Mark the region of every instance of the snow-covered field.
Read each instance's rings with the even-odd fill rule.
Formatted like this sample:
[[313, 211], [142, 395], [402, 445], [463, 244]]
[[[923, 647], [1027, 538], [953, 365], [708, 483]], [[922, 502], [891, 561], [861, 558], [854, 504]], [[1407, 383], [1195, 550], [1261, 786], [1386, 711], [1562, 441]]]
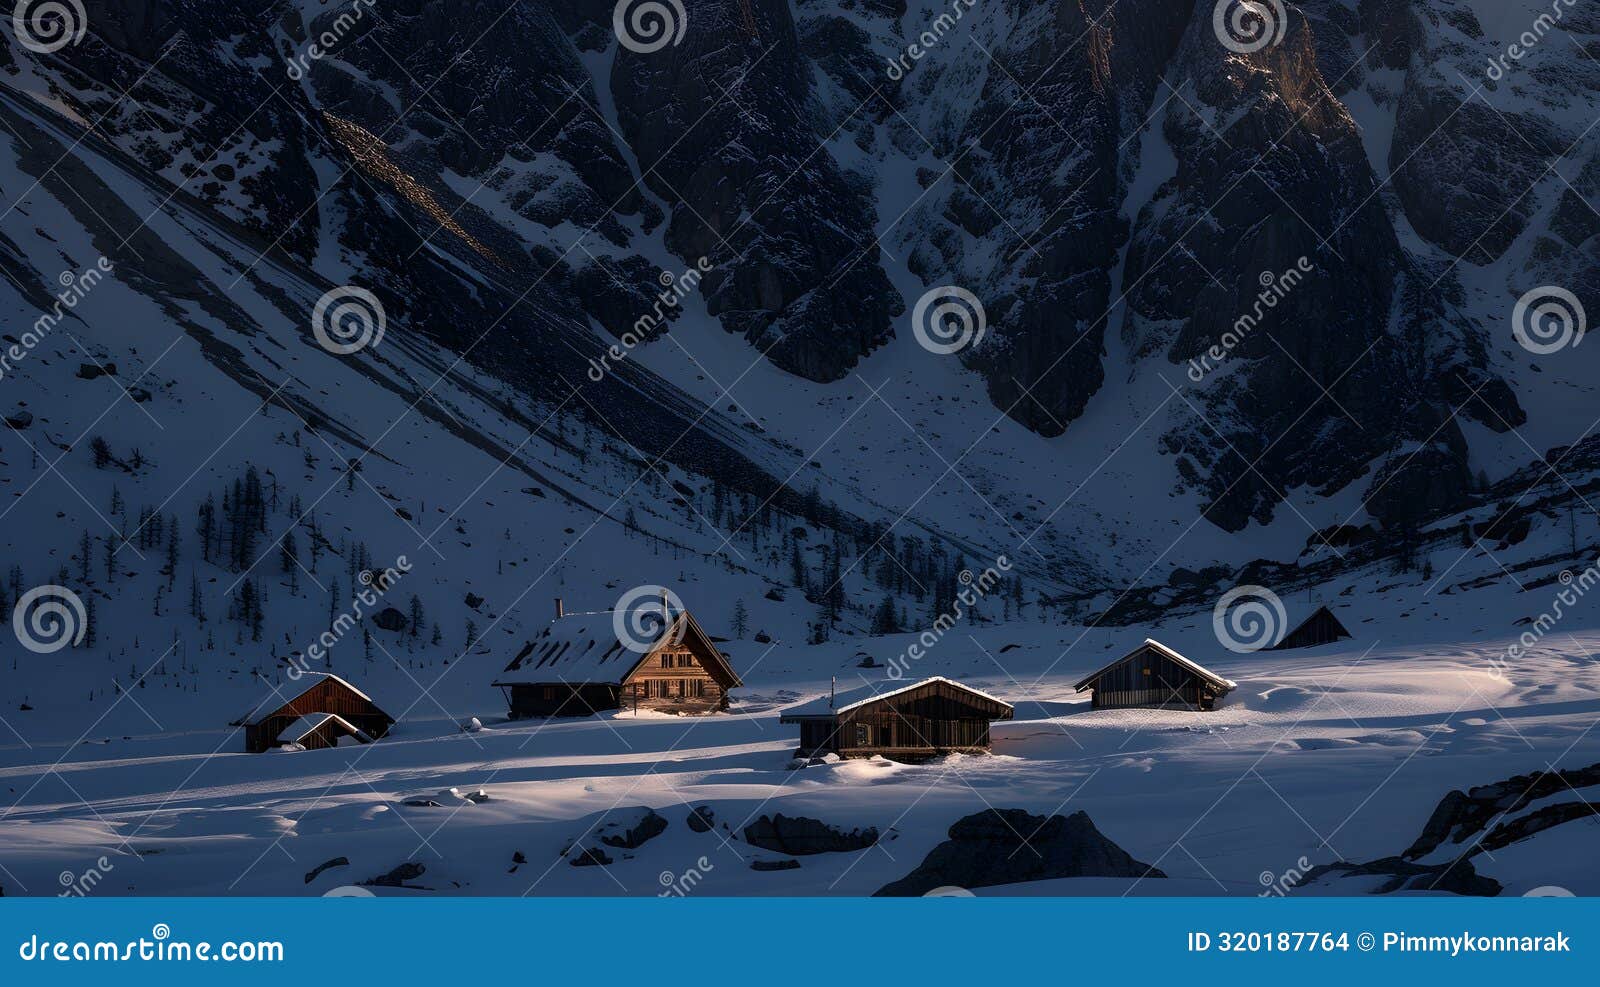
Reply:
[[[1316, 864], [1390, 857], [1408, 847], [1443, 794], [1526, 773], [1600, 763], [1600, 631], [1576, 614], [1500, 674], [1512, 633], [1483, 627], [1485, 610], [1509, 605], [1494, 589], [1403, 607], [1353, 595], [1335, 607], [1357, 639], [1302, 651], [1231, 654], [1215, 644], [1208, 613], [1157, 635], [1239, 684], [1214, 713], [1090, 709], [1071, 683], [1137, 641], [1138, 633], [1017, 623], [950, 635], [911, 674], [949, 674], [1016, 704], [1016, 720], [995, 724], [993, 756], [952, 756], [916, 766], [868, 759], [792, 768], [795, 728], [778, 725], [779, 711], [838, 685], [894, 688], [882, 669], [855, 669], [858, 647], [729, 646], [747, 683], [729, 715], [693, 718], [618, 713], [583, 719], [509, 723], [489, 680], [494, 662], [466, 663], [377, 700], [405, 713], [391, 737], [370, 746], [288, 754], [243, 755], [239, 734], [221, 725], [232, 707], [160, 690], [134, 691], [82, 734], [48, 739], [26, 712], [13, 718], [35, 740], [1, 748], [0, 864], [7, 893], [50, 894], [98, 866], [93, 894], [321, 894], [419, 862], [425, 870], [407, 883], [430, 891], [376, 888], [378, 893], [499, 895], [868, 894], [913, 869], [959, 817], [993, 806], [1048, 814], [1086, 811], [1104, 834], [1168, 879], [1073, 879], [988, 889], [984, 893], [1250, 895]], [[1595, 818], [1573, 821], [1475, 860], [1512, 895], [1554, 884], [1579, 894], [1600, 894]], [[743, 824], [777, 812], [883, 833], [875, 848], [800, 857], [800, 868], [759, 873], [750, 861], [782, 859], [741, 839]], [[560, 853], [574, 843], [593, 845], [607, 823], [629, 828], [647, 806], [668, 819], [667, 830], [606, 866], [575, 867]], [[710, 806], [718, 827], [692, 833], [685, 820], [695, 806]], [[877, 638], [865, 649], [886, 661], [911, 638]], [[337, 856], [350, 860], [307, 881], [307, 872]], [[483, 732], [461, 733], [457, 721], [478, 715]]]

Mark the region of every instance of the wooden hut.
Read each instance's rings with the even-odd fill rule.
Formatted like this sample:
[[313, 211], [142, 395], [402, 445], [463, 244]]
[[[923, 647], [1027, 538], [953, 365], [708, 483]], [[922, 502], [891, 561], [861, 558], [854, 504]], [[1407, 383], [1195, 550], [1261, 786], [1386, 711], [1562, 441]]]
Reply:
[[[230, 724], [244, 728], [246, 753], [263, 753], [285, 742], [279, 739], [296, 721], [313, 714], [335, 714], [347, 727], [371, 740], [383, 737], [396, 721], [368, 696], [343, 679], [330, 673], [306, 673], [285, 687], [276, 690], [251, 710]], [[342, 727], [319, 722], [324, 734], [336, 734]]]
[[991, 750], [990, 721], [1013, 719], [1014, 707], [994, 697], [944, 677], [934, 677], [890, 691], [876, 691], [868, 685], [842, 694], [825, 696], [781, 713], [780, 723], [800, 725], [800, 744], [796, 756], [809, 757], [831, 752], [847, 758], [881, 755], [894, 760], [914, 761], [952, 752], [977, 753]]
[[1209, 710], [1214, 709], [1215, 701], [1236, 687], [1236, 683], [1213, 673], [1153, 639], [1146, 639], [1139, 647], [1080, 681], [1075, 688], [1078, 693], [1092, 688], [1092, 708], [1164, 707]]
[[1310, 647], [1352, 638], [1351, 634], [1326, 606], [1321, 606], [1288, 634], [1270, 650], [1281, 650]]
[[332, 713], [312, 713], [301, 717], [289, 725], [277, 737], [276, 746], [305, 750], [313, 750], [360, 744], [372, 743], [372, 738], [339, 715]]
[[[729, 707], [728, 691], [743, 684], [726, 658], [687, 609], [664, 617], [661, 603], [641, 607], [639, 614], [613, 612], [565, 614], [558, 603], [557, 618], [523, 647], [492, 684], [504, 692], [511, 718], [590, 715], [598, 711], [625, 708], [693, 715], [721, 712]], [[628, 642], [618, 636], [619, 625], [627, 632]], [[639, 627], [655, 628], [640, 636]]]

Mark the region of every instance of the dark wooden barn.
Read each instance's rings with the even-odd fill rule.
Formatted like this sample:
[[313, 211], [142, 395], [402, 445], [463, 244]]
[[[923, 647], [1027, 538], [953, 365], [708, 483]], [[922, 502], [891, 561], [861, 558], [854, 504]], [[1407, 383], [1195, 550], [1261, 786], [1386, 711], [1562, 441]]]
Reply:
[[[327, 673], [307, 673], [278, 690], [231, 724], [244, 728], [246, 752], [259, 754], [286, 742], [279, 738], [296, 721], [313, 714], [337, 714], [350, 728], [372, 740], [382, 738], [396, 721], [368, 696], [340, 677]], [[329, 732], [338, 729], [322, 724]]]
[[276, 746], [314, 750], [350, 745], [371, 743], [373, 739], [339, 715], [331, 713], [313, 713], [299, 718], [283, 730], [276, 739]]
[[1272, 651], [1310, 647], [1352, 638], [1351, 634], [1326, 606], [1321, 606], [1273, 647]]
[[1236, 683], [1207, 670], [1157, 641], [1146, 639], [1139, 647], [1082, 680], [1075, 686], [1077, 693], [1092, 688], [1092, 708], [1164, 707], [1209, 710], [1214, 709], [1215, 701], [1236, 687]]
[[881, 755], [894, 760], [915, 761], [952, 752], [979, 753], [991, 750], [990, 723], [995, 720], [1011, 720], [1014, 707], [982, 692], [942, 677], [934, 677], [895, 690], [875, 692], [867, 686], [842, 694], [826, 696], [786, 711], [780, 717], [780, 723], [800, 725], [800, 743], [796, 756], [810, 757], [832, 752], [847, 758]]
[[[581, 716], [612, 709], [647, 709], [690, 716], [725, 711], [729, 706], [728, 691], [743, 684], [728, 661], [687, 609], [662, 619], [660, 603], [641, 615], [608, 612], [564, 615], [558, 605], [558, 616], [540, 635], [527, 643], [493, 683], [505, 693], [511, 718]], [[641, 626], [654, 627], [643, 642], [624, 642], [617, 634], [619, 622], [633, 637]]]

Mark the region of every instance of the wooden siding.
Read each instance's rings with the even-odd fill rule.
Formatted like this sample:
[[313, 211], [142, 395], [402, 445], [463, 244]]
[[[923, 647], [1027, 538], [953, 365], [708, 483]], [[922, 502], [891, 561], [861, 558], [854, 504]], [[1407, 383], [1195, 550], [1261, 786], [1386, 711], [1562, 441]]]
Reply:
[[[322, 724], [309, 734], [298, 741], [306, 750], [316, 750], [336, 747], [342, 738], [355, 736], [336, 721], [329, 720]], [[367, 741], [357, 737], [358, 742], [366, 743]]]
[[625, 708], [647, 709], [684, 714], [704, 714], [725, 710], [729, 703], [727, 691], [709, 672], [704, 661], [689, 644], [681, 644], [654, 651], [624, 680], [621, 699]]
[[565, 683], [552, 683], [543, 685], [514, 685], [509, 687], [508, 703], [512, 719], [564, 716], [587, 716], [599, 711], [618, 708], [618, 686], [599, 684], [574, 685]]
[[688, 715], [702, 715], [726, 710], [729, 706], [728, 690], [708, 669], [707, 661], [689, 643], [660, 648], [646, 656], [621, 684], [574, 684], [559, 682], [510, 685], [508, 699], [512, 718], [591, 715], [604, 710], [627, 709], [644, 709]]
[[279, 708], [264, 716], [256, 717], [256, 722], [244, 726], [246, 753], [260, 753], [270, 750], [277, 745], [277, 737], [298, 718], [315, 713], [335, 713], [375, 740], [385, 736], [393, 722], [390, 717], [370, 701], [334, 679], [328, 678]]
[[1310, 647], [1334, 642], [1350, 638], [1351, 634], [1326, 607], [1322, 607], [1289, 633], [1272, 650], [1283, 650]]
[[951, 752], [987, 752], [991, 746], [990, 720], [1011, 717], [1010, 707], [979, 697], [948, 682], [933, 682], [926, 686], [867, 703], [831, 717], [801, 719], [800, 757], [832, 752], [846, 758], [880, 755], [897, 760], [915, 760]]
[[1127, 659], [1105, 670], [1093, 683], [1092, 708], [1168, 707], [1210, 710], [1213, 706], [1218, 691], [1214, 685], [1188, 668], [1147, 647], [1136, 652]]

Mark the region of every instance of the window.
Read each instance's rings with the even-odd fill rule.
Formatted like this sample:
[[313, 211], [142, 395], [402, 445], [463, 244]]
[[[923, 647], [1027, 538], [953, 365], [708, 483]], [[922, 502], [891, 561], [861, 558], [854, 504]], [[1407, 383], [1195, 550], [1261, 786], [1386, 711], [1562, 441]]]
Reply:
[[684, 698], [685, 694], [685, 686], [686, 688], [685, 680], [679, 679], [677, 683], [677, 692], [678, 698]]
[[855, 746], [860, 747], [871, 746], [870, 735], [870, 728], [865, 723], [856, 723], [856, 742]]

